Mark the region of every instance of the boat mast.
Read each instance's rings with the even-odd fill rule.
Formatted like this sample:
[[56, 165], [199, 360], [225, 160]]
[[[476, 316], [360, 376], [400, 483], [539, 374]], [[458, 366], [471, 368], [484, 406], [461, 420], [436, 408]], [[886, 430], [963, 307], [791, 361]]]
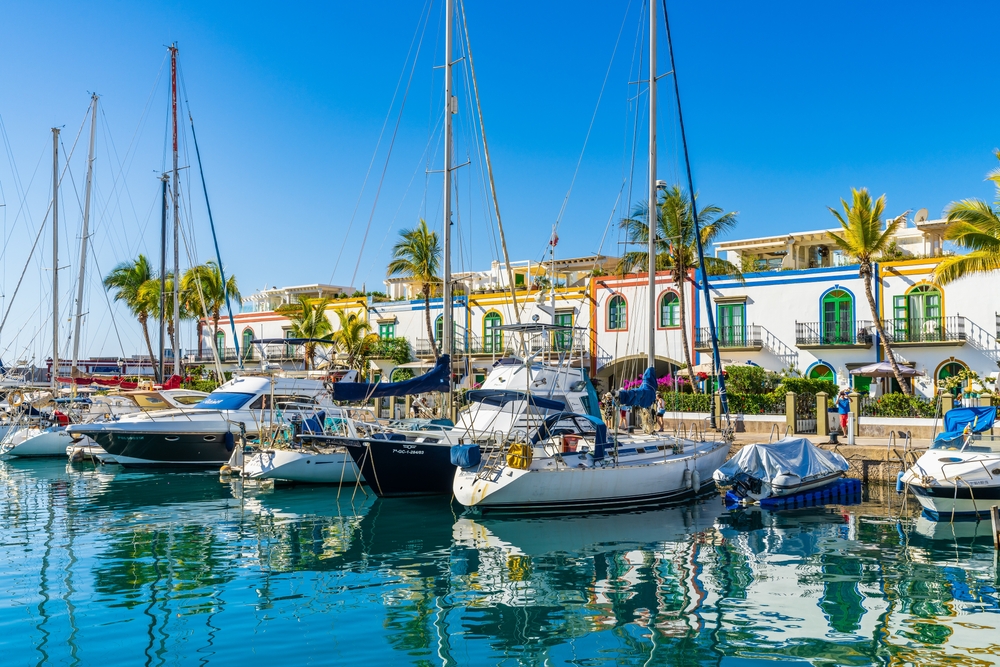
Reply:
[[167, 249], [167, 223], [168, 187], [169, 173], [163, 173], [160, 178], [162, 191], [160, 249], [160, 270], [159, 317], [159, 344], [158, 381], [162, 383], [165, 371], [165, 347], [166, 279]]
[[[442, 354], [450, 355], [453, 348], [453, 335], [454, 331], [452, 305], [451, 262], [451, 202], [452, 114], [457, 111], [457, 99], [452, 96], [452, 54], [453, 0], [445, 0], [445, 47], [444, 80], [445, 105], [444, 124], [444, 157], [443, 240], [443, 275]], [[452, 384], [449, 369], [448, 414], [451, 410]]]
[[98, 101], [98, 96], [95, 92], [92, 96], [92, 112], [85, 192], [80, 258], [73, 340], [73, 352], [71, 370], [71, 376], [76, 378], [79, 374], [78, 366], [80, 335], [83, 303], [85, 274], [89, 229], [89, 219], [91, 204], [92, 180], [95, 144], [96, 117]]
[[655, 368], [656, 300], [655, 286], [656, 270], [656, 241], [658, 222], [656, 176], [657, 161], [656, 146], [656, 53], [657, 19], [656, 0], [649, 0], [649, 133], [649, 170], [647, 222], [648, 228], [648, 255], [647, 259], [648, 283], [648, 368]]
[[59, 176], [58, 171], [58, 144], [60, 128], [52, 128], [53, 138], [53, 189], [52, 212], [53, 245], [52, 282], [53, 325], [51, 385], [54, 391], [58, 387], [57, 378], [59, 370], [58, 331], [59, 322], [58, 307], [58, 193]]
[[173, 355], [173, 375], [181, 375], [179, 341], [180, 337], [179, 278], [179, 210], [178, 147], [177, 100], [176, 60], [178, 50], [175, 41], [170, 48], [171, 58], [171, 95], [172, 129], [173, 171], [173, 304], [172, 320], [174, 333], [172, 349]]

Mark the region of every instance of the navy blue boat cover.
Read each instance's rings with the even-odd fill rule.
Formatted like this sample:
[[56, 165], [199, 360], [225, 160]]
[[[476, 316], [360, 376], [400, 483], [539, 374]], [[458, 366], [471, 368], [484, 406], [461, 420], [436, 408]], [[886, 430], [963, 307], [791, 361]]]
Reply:
[[619, 391], [618, 398], [619, 405], [623, 407], [634, 406], [647, 408], [652, 406], [655, 401], [657, 385], [657, 380], [654, 368], [648, 367], [643, 375], [643, 381], [641, 386], [635, 389]]
[[944, 431], [936, 436], [934, 442], [935, 446], [961, 445], [965, 428], [969, 425], [971, 433], [981, 433], [992, 428], [996, 419], [997, 407], [991, 406], [989, 407], [969, 407], [952, 409], [945, 414], [944, 421]]
[[379, 383], [341, 382], [333, 384], [333, 399], [343, 401], [359, 401], [373, 398], [402, 396], [433, 392], [448, 392], [451, 370], [450, 355], [441, 355], [438, 359], [435, 366], [427, 373], [404, 381], [393, 383]]

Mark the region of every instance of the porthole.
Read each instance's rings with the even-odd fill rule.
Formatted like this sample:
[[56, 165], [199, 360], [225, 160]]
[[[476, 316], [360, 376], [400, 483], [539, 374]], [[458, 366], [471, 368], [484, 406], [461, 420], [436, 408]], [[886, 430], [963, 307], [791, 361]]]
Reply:
[[165, 436], [165, 440], [172, 442], [180, 440], [179, 439], [179, 437], [175, 435], [168, 435], [170, 436]]
[[216, 437], [215, 435], [207, 435], [202, 438], [206, 441], [213, 441], [217, 438]]

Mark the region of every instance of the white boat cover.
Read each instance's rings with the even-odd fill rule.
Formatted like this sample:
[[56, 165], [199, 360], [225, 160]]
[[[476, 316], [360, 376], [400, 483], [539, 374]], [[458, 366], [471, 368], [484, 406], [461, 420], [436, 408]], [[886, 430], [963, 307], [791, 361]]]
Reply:
[[721, 466], [713, 475], [714, 479], [721, 484], [730, 484], [738, 478], [751, 478], [769, 482], [780, 474], [793, 474], [804, 480], [812, 478], [825, 476], [837, 471], [847, 471], [849, 467], [847, 461], [839, 454], [821, 449], [806, 438], [789, 437], [770, 444], [750, 444], [741, 449], [738, 454]]

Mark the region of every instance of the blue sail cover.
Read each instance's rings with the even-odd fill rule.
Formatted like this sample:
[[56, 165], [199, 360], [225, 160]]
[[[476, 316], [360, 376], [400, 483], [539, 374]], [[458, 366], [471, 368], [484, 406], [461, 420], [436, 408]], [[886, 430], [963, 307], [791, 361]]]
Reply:
[[992, 428], [997, 416], [997, 407], [992, 406], [988, 407], [972, 407], [952, 409], [945, 414], [944, 421], [944, 431], [936, 436], [934, 442], [935, 446], [956, 446], [962, 444], [964, 430], [968, 425], [972, 433], [981, 433]]
[[332, 385], [334, 399], [344, 401], [359, 401], [372, 398], [387, 397], [395, 397], [433, 392], [448, 392], [451, 372], [450, 355], [441, 355], [432, 369], [427, 373], [404, 381], [392, 383], [378, 383], [340, 382]]
[[657, 385], [657, 379], [654, 367], [648, 367], [643, 375], [643, 381], [641, 386], [637, 388], [629, 390], [620, 390], [618, 396], [618, 401], [621, 407], [635, 406], [647, 408], [652, 406], [655, 401]]

